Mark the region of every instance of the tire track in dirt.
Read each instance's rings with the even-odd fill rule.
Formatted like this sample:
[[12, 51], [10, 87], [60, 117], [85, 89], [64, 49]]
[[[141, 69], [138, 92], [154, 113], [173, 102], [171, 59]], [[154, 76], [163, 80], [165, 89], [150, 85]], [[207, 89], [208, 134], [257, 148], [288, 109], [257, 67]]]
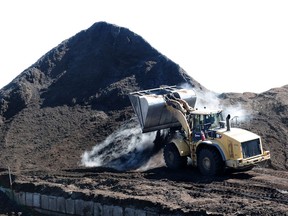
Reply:
[[279, 203], [288, 204], [288, 194], [281, 193], [279, 190], [261, 185], [250, 185], [249, 181], [245, 183], [243, 182], [239, 183], [225, 182], [222, 184], [218, 184], [214, 185], [215, 187], [216, 188], [211, 188], [211, 192], [224, 195], [231, 195], [245, 198], [249, 198], [257, 200], [267, 200]]

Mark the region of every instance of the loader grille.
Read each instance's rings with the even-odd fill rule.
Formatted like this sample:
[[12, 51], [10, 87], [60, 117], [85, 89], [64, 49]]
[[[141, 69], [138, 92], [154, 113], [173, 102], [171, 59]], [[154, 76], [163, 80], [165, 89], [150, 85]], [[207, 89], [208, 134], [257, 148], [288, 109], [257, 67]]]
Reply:
[[255, 156], [261, 154], [260, 141], [259, 139], [254, 139], [256, 140], [252, 140], [245, 142], [241, 143], [242, 147], [243, 158], [247, 158]]

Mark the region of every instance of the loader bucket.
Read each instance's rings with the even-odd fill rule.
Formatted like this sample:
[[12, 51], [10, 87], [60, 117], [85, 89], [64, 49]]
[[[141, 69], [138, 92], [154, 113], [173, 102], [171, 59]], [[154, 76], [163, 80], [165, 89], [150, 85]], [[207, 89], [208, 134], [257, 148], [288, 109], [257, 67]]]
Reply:
[[190, 89], [184, 89], [179, 87], [173, 86], [168, 87], [164, 87], [146, 90], [135, 92], [129, 94], [129, 98], [133, 108], [137, 116], [142, 129], [142, 133], [149, 132], [174, 127], [181, 126], [177, 119], [173, 117], [166, 107], [166, 103], [163, 97], [168, 94], [172, 94], [176, 97], [180, 98], [186, 101], [193, 109], [196, 102], [196, 95], [194, 91]]

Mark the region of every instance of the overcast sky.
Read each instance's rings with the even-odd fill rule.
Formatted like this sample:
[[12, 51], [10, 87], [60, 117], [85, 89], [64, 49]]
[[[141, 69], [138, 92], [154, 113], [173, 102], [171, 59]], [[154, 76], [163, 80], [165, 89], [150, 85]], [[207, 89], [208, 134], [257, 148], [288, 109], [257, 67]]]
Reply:
[[104, 21], [128, 28], [142, 37], [160, 52], [178, 64], [194, 78], [207, 88], [217, 92], [244, 92], [248, 91], [258, 93], [288, 84], [288, 1], [269, 0], [243, 0], [239, 1], [227, 0], [196, 1], [188, 0], [147, 0], [143, 1], [131, 0], [40, 0], [8, 0], [0, 2], [0, 24], [1, 28], [0, 53], [0, 88], [7, 84], [24, 70], [37, 61], [40, 57], [66, 39], [85, 29], [89, 28], [95, 22]]

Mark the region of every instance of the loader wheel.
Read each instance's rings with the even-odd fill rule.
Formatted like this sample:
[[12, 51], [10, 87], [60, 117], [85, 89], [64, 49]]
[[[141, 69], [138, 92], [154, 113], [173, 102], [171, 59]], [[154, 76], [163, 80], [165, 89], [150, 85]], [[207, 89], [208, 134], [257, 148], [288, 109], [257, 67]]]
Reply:
[[185, 167], [187, 164], [187, 156], [181, 156], [177, 148], [174, 143], [170, 143], [166, 145], [165, 144], [164, 151], [164, 159], [167, 167], [171, 169], [177, 169]]
[[197, 159], [197, 165], [199, 170], [202, 175], [209, 176], [217, 175], [222, 173], [224, 169], [224, 163], [219, 153], [215, 149], [211, 148], [203, 148], [198, 152]]

